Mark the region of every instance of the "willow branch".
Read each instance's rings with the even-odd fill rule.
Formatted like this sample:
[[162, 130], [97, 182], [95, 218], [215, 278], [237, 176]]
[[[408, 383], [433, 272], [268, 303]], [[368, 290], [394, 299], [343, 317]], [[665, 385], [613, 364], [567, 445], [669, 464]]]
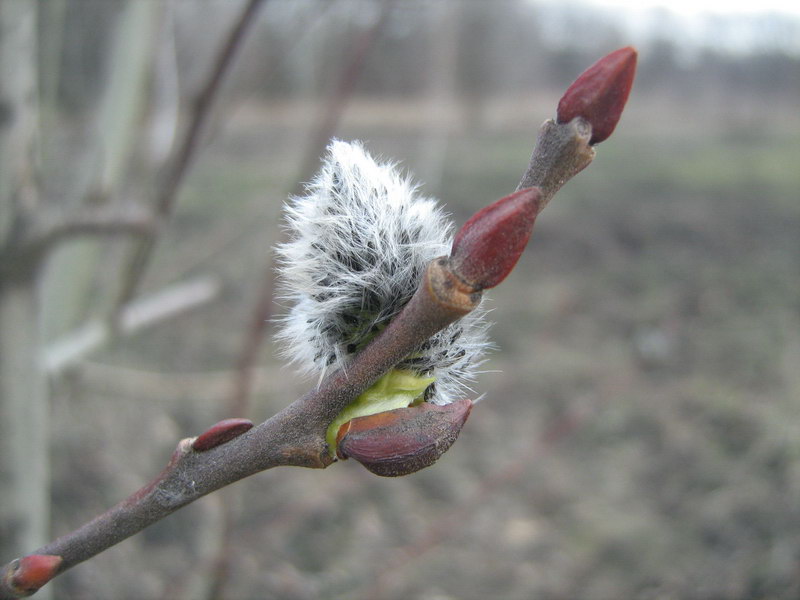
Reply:
[[184, 439], [178, 445], [169, 463], [157, 477], [131, 496], [78, 529], [38, 549], [29, 556], [6, 565], [0, 582], [0, 599], [27, 596], [24, 586], [15, 583], [30, 557], [57, 557], [61, 560], [46, 563], [52, 570], [48, 579], [97, 554], [203, 496], [252, 474], [278, 466], [296, 466], [322, 469], [334, 462], [325, 440], [326, 429], [340, 411], [391, 367], [413, 351], [432, 335], [476, 306], [480, 299], [480, 292], [454, 289], [453, 282], [457, 276], [442, 258], [432, 263], [416, 294], [403, 310], [381, 334], [356, 357], [346, 371], [335, 372], [314, 389], [256, 428], [241, 420], [223, 422], [197, 437]]
[[30, 224], [23, 223], [19, 225], [16, 234], [5, 248], [0, 249], [0, 278], [12, 278], [16, 275], [26, 276], [26, 273], [35, 273], [37, 268], [55, 246], [66, 239], [82, 236], [114, 236], [118, 235], [143, 236], [152, 233], [156, 226], [156, 220], [153, 214], [134, 205], [119, 207], [105, 207], [93, 210], [82, 210], [72, 215], [65, 216], [59, 211], [46, 212]]
[[[485, 230], [490, 241], [496, 238], [497, 230], [484, 226], [481, 215], [491, 215], [493, 205], [476, 214], [457, 235], [451, 257], [442, 257], [431, 262], [415, 294], [401, 312], [346, 368], [330, 374], [320, 385], [266, 421], [242, 433], [250, 424], [242, 419], [224, 421], [196, 438], [186, 438], [179, 443], [167, 467], [152, 481], [128, 498], [78, 529], [33, 552], [30, 556], [55, 556], [61, 559], [53, 568], [50, 578], [101, 552], [205, 495], [256, 473], [279, 466], [325, 468], [335, 461], [326, 442], [326, 430], [340, 411], [392, 367], [414, 351], [435, 333], [468, 313], [479, 304], [483, 289], [497, 284], [513, 267], [525, 244], [520, 247], [516, 256], [481, 255], [482, 244], [466, 229]], [[13, 586], [14, 574], [24, 567], [17, 559], [0, 571], [0, 599], [20, 597], [19, 586]], [[542, 206], [537, 190], [534, 209], [527, 234]]]
[[545, 123], [521, 185], [534, 182], [542, 187], [522, 189], [479, 211], [456, 233], [450, 255], [431, 261], [414, 296], [395, 319], [342, 370], [333, 372], [320, 385], [257, 427], [242, 418], [219, 422], [198, 437], [182, 439], [165, 469], [147, 485], [92, 521], [0, 569], [0, 600], [30, 595], [55, 576], [149, 526], [196, 499], [250, 475], [279, 466], [325, 468], [335, 461], [326, 441], [326, 430], [337, 415], [353, 400], [396, 364], [419, 348], [429, 337], [470, 312], [480, 303], [482, 291], [499, 284], [511, 271], [524, 249], [538, 214], [557, 189], [591, 162], [594, 155], [591, 145], [603, 139], [616, 126], [592, 109], [608, 100], [608, 76], [597, 81], [592, 70], [599, 65], [625, 85], [611, 86], [615, 102], [620, 88], [627, 86], [625, 98], [632, 82], [635, 51], [626, 48], [617, 63], [604, 58], [577, 79], [559, 106], [559, 120]]

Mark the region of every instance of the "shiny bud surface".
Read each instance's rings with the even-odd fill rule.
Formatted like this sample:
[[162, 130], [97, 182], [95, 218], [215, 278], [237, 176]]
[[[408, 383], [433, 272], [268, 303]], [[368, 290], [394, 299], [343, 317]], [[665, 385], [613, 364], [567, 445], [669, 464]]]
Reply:
[[241, 435], [253, 427], [254, 425], [250, 420], [239, 418], [231, 418], [219, 422], [212, 426], [196, 438], [192, 444], [192, 450], [199, 452], [206, 451], [225, 443]]
[[337, 453], [340, 458], [354, 458], [375, 475], [391, 477], [409, 474], [431, 465], [454, 443], [472, 409], [472, 402], [466, 398], [443, 406], [423, 402], [417, 405], [356, 418], [341, 426], [337, 438]]
[[453, 272], [476, 291], [495, 287], [505, 279], [520, 258], [529, 240], [536, 217], [541, 207], [541, 192], [538, 187], [520, 190], [502, 198], [478, 211], [462, 226], [455, 236], [450, 256]]
[[613, 132], [621, 116], [632, 87], [637, 63], [637, 51], [632, 47], [628, 46], [615, 51], [602, 58], [588, 68], [571, 84], [558, 104], [557, 115], [557, 123], [567, 123], [577, 117], [581, 117], [592, 125], [592, 135], [589, 144], [597, 144], [608, 138]]

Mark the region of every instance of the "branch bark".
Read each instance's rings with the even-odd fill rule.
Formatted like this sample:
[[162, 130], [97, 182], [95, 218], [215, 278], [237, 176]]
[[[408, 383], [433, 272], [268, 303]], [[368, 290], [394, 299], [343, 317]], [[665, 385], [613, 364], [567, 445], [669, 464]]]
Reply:
[[[538, 183], [542, 188], [521, 190], [476, 213], [455, 236], [450, 256], [432, 260], [414, 296], [391, 322], [345, 369], [332, 373], [317, 387], [257, 427], [242, 418], [220, 422], [196, 438], [182, 439], [165, 469], [143, 488], [82, 527], [3, 567], [0, 571], [0, 600], [29, 595], [60, 573], [132, 535], [204, 495], [253, 474], [277, 466], [327, 467], [335, 461], [325, 438], [330, 423], [354, 399], [403, 358], [412, 353], [432, 335], [474, 309], [480, 302], [483, 289], [499, 284], [516, 263], [525, 246], [537, 214], [564, 183], [591, 162], [595, 153], [591, 147], [593, 120], [598, 116], [590, 110], [585, 120], [581, 112], [567, 123], [548, 121], [543, 125], [533, 156], [519, 186]], [[610, 71], [615, 75], [622, 74], [629, 90], [636, 58], [634, 49], [625, 49], [628, 58]], [[596, 81], [579, 78], [569, 90], [590, 91], [597, 89]], [[593, 102], [602, 102], [609, 89], [600, 87], [603, 94], [593, 96]], [[606, 132], [615, 123], [602, 122]]]
[[[456, 261], [443, 256], [431, 263], [415, 295], [388, 327], [357, 355], [346, 371], [335, 371], [316, 388], [291, 404], [271, 418], [228, 441], [199, 452], [193, 445], [197, 437], [181, 440], [166, 468], [152, 481], [131, 496], [80, 528], [36, 550], [31, 556], [57, 556], [62, 559], [54, 569], [54, 576], [91, 557], [152, 524], [200, 497], [258, 472], [280, 466], [325, 468], [334, 462], [325, 439], [327, 428], [342, 409], [392, 367], [441, 329], [470, 312], [480, 302], [482, 286], [470, 284], [475, 265], [459, 257]], [[555, 126], [568, 147], [586, 156], [589, 136], [573, 124]], [[0, 575], [0, 599], [23, 596], [9, 584], [19, 566], [18, 561], [7, 564]], [[224, 422], [201, 435], [205, 449], [208, 438], [224, 440], [226, 427]], [[563, 156], [557, 153], [557, 162], [539, 169], [546, 173], [561, 166]], [[536, 160], [547, 160], [552, 154], [534, 153]], [[537, 211], [544, 205], [539, 201]]]
[[40, 201], [36, 170], [38, 147], [38, 134], [37, 3], [10, 1], [0, 3], [0, 509], [0, 552], [18, 552], [17, 548], [39, 544], [46, 539], [49, 523], [49, 474], [47, 381], [36, 360], [41, 334], [38, 309], [39, 292], [36, 265], [13, 260], [20, 233], [34, 219]]
[[[202, 496], [255, 473], [278, 466], [325, 468], [335, 461], [324, 438], [329, 424], [343, 408], [391, 367], [413, 351], [433, 334], [474, 308], [480, 301], [480, 290], [454, 289], [452, 282], [459, 276], [449, 268], [445, 257], [432, 263], [416, 294], [403, 310], [379, 336], [359, 354], [347, 370], [334, 372], [322, 384], [265, 422], [229, 440], [227, 438], [242, 431], [241, 419], [230, 425], [223, 422], [197, 438], [188, 438], [181, 441], [165, 469], [152, 481], [131, 496], [80, 528], [40, 548], [28, 556], [56, 556], [62, 560], [53, 563], [54, 576], [114, 545]], [[4, 567], [0, 581], [0, 599], [26, 596], [24, 586], [14, 585], [15, 574], [20, 570], [19, 560]]]

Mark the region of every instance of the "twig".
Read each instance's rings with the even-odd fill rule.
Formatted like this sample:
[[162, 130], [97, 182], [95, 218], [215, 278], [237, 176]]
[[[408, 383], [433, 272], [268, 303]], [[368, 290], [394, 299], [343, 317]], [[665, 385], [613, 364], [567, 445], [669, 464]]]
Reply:
[[[132, 535], [189, 503], [213, 491], [260, 471], [283, 465], [323, 468], [334, 462], [324, 438], [328, 425], [349, 402], [433, 334], [477, 306], [481, 291], [454, 288], [452, 281], [459, 277], [440, 259], [432, 263], [416, 295], [382, 333], [356, 357], [346, 373], [339, 371], [328, 377], [322, 384], [262, 424], [242, 434], [240, 421], [231, 426], [223, 422], [197, 438], [188, 438], [181, 441], [166, 468], [151, 482], [128, 498], [82, 527], [35, 551], [32, 556], [60, 556], [54, 575], [62, 572]], [[13, 598], [22, 595], [9, 584], [21, 568], [19, 560], [3, 569], [4, 576], [0, 582], [0, 598]], [[203, 440], [202, 452], [197, 449], [199, 440]], [[230, 432], [241, 434], [228, 440]]]
[[114, 235], [119, 234], [142, 235], [151, 234], [155, 226], [156, 220], [152, 212], [133, 205], [125, 205], [120, 207], [113, 206], [82, 210], [73, 215], [66, 217], [54, 216], [45, 214], [29, 235], [29, 244], [45, 248], [51, 248], [65, 238], [86, 235]]
[[324, 148], [333, 134], [359, 79], [369, 52], [386, 24], [393, 8], [394, 0], [383, 0], [380, 13], [370, 27], [359, 34], [354, 44], [353, 52], [343, 70], [332, 93], [323, 106], [318, 119], [317, 124], [311, 137], [311, 142], [304, 158], [292, 194], [300, 193], [303, 183], [308, 175], [314, 171], [320, 152], [320, 148]]
[[[164, 221], [172, 214], [177, 198], [177, 193], [197, 153], [200, 136], [204, 129], [214, 102], [219, 92], [223, 80], [230, 68], [238, 51], [241, 47], [249, 26], [255, 21], [255, 15], [266, 0], [248, 0], [227, 36], [217, 56], [208, 78], [198, 94], [194, 103], [187, 128], [162, 181], [155, 198], [154, 211], [160, 221]], [[153, 232], [143, 237], [130, 254], [124, 273], [122, 285], [116, 305], [120, 307], [129, 302], [135, 293], [155, 246], [157, 235]]]
[[[442, 257], [431, 262], [416, 293], [389, 325], [348, 365], [347, 372], [337, 371], [328, 376], [320, 385], [265, 422], [242, 434], [240, 420], [230, 423], [222, 422], [196, 439], [188, 438], [180, 442], [169, 464], [158, 477], [130, 497], [82, 527], [35, 551], [32, 556], [57, 556], [61, 559], [51, 576], [62, 572], [134, 534], [200, 497], [255, 473], [278, 466], [328, 467], [334, 460], [326, 442], [326, 430], [341, 410], [395, 364], [410, 354], [433, 334], [468, 313], [480, 303], [482, 289], [498, 284], [516, 262], [525, 245], [518, 247], [516, 255], [497, 256], [490, 240], [516, 235], [517, 219], [504, 219], [499, 223], [485, 223], [486, 215], [492, 221], [492, 205], [476, 214], [455, 237], [452, 258]], [[0, 598], [19, 597], [10, 584], [4, 587], [0, 579]], [[21, 566], [16, 562], [6, 566], [4, 580], [12, 579]], [[530, 228], [541, 205], [538, 192], [532, 193], [534, 215], [529, 222]], [[197, 451], [193, 445], [203, 439], [204, 452]], [[229, 440], [228, 433], [241, 434]], [[502, 232], [511, 227], [509, 236]]]
[[110, 207], [92, 211], [81, 211], [77, 214], [67, 217], [55, 212], [44, 214], [28, 227], [20, 227], [13, 241], [0, 250], [0, 280], [24, 279], [38, 272], [38, 268], [56, 245], [66, 238], [80, 236], [112, 236], [120, 234], [135, 236], [142, 236], [151, 233], [156, 225], [152, 215], [133, 206], [119, 208]]
[[[217, 278], [203, 277], [190, 281], [174, 285], [128, 305], [121, 312], [119, 321], [121, 333], [132, 333], [152, 325], [206, 303], [218, 295], [221, 287]], [[42, 360], [45, 371], [51, 374], [55, 374], [72, 365], [107, 341], [111, 334], [106, 323], [102, 321], [95, 321], [88, 324], [46, 347]]]
[[[311, 143], [301, 164], [301, 170], [296, 180], [298, 186], [308, 178], [319, 156], [339, 123], [362, 72], [369, 52], [388, 20], [392, 0], [385, 0], [380, 14], [373, 24], [357, 38], [352, 54], [341, 73], [336, 87], [325, 103], [314, 132], [310, 135]], [[229, 415], [247, 416], [249, 401], [252, 392], [256, 364], [268, 330], [274, 306], [275, 272], [274, 257], [270, 255], [250, 321], [244, 335], [244, 341], [236, 363], [232, 391], [227, 403]], [[207, 597], [211, 599], [220, 597], [230, 570], [229, 564], [232, 559], [232, 536], [235, 519], [233, 513], [237, 502], [227, 502], [222, 505], [223, 517], [222, 539], [219, 545], [219, 553], [213, 562], [211, 572], [211, 583]], [[291, 193], [300, 192], [296, 186]]]
[[[335, 130], [362, 70], [369, 50], [377, 39], [381, 29], [385, 26], [391, 9], [391, 0], [386, 0], [381, 13], [369, 29], [362, 33], [355, 44], [353, 54], [342, 72], [334, 92], [326, 103], [315, 130], [311, 137], [313, 141], [304, 159], [296, 181], [303, 182], [309, 177], [319, 156]], [[275, 265], [272, 258], [267, 267], [241, 351], [236, 363], [237, 376], [234, 385], [234, 391], [229, 402], [230, 414], [244, 415], [248, 396], [252, 386], [251, 372], [258, 358], [272, 313], [273, 303]], [[298, 193], [301, 188], [295, 188], [290, 194]]]
[[[206, 404], [214, 406], [224, 406], [226, 397], [230, 395], [230, 384], [235, 374], [233, 370], [178, 372], [156, 372], [83, 360], [80, 364], [79, 378], [92, 388], [105, 393], [148, 401], [156, 401], [166, 396], [181, 401]], [[269, 393], [285, 396], [293, 386], [291, 380], [280, 377], [281, 369], [275, 366], [255, 368], [254, 393]]]
[[[317, 387], [257, 427], [242, 418], [219, 422], [198, 437], [181, 440], [165, 470], [143, 488], [96, 519], [0, 569], [0, 600], [28, 595], [62, 572], [134, 534], [202, 496], [255, 473], [278, 466], [327, 467], [335, 461], [326, 442], [327, 429], [341, 411], [394, 365], [408, 356], [435, 333], [473, 310], [480, 302], [482, 290], [499, 284], [515, 265], [526, 244], [537, 214], [559, 186], [589, 163], [593, 155], [589, 148], [594, 122], [584, 120], [580, 114], [568, 123], [545, 123], [541, 135], [552, 139], [540, 139], [537, 148], [555, 148], [555, 152], [534, 152], [534, 159], [545, 163], [529, 166], [528, 172], [539, 173], [545, 189], [523, 189], [479, 211], [456, 233], [450, 256], [431, 260], [414, 296], [394, 319], [349, 363], [346, 371], [334, 371]], [[568, 91], [595, 92], [607, 82], [593, 80], [590, 85], [579, 78]], [[634, 74], [629, 59], [617, 72], [625, 71], [628, 90]], [[395, 426], [398, 411], [420, 412], [409, 408], [389, 412], [391, 427]], [[438, 415], [431, 408], [425, 415]], [[380, 414], [365, 419], [380, 419]]]

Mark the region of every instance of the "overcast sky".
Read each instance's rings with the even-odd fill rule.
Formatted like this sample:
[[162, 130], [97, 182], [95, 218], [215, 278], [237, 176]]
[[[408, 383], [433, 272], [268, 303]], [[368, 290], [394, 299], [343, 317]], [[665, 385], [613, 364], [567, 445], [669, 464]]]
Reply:
[[674, 0], [667, 1], [650, 0], [585, 0], [589, 3], [609, 7], [619, 7], [637, 10], [656, 7], [662, 7], [681, 14], [694, 14], [706, 12], [748, 14], [748, 13], [772, 11], [800, 15], [800, 2], [796, 0]]
[[558, 10], [567, 10], [583, 5], [597, 8], [622, 27], [631, 43], [641, 44], [658, 37], [673, 40], [689, 57], [697, 50], [708, 47], [736, 53], [781, 51], [800, 57], [800, 0], [538, 0], [531, 0], [536, 3], [549, 5]]

